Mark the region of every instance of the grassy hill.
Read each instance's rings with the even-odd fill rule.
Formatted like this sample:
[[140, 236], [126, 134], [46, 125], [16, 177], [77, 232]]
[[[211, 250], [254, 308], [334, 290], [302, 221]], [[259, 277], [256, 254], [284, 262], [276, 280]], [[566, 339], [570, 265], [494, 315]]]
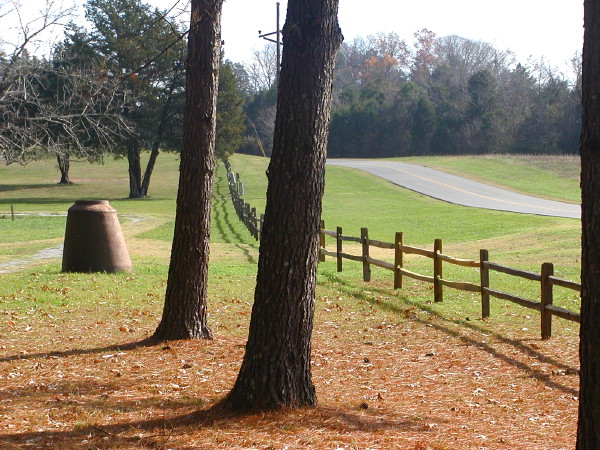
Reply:
[[[553, 262], [558, 276], [577, 281], [579, 277], [580, 223], [576, 220], [475, 209], [448, 204], [406, 190], [368, 174], [340, 167], [327, 167], [326, 188], [323, 203], [323, 218], [328, 230], [341, 226], [345, 235], [360, 236], [360, 227], [368, 227], [371, 239], [392, 242], [396, 231], [404, 232], [405, 244], [431, 248], [435, 238], [443, 239], [445, 253], [459, 258], [478, 259], [479, 249], [488, 249], [492, 260], [512, 267], [539, 272], [541, 262]], [[78, 199], [108, 199], [119, 214], [136, 271], [149, 272], [165, 277], [172, 238], [178, 170], [177, 155], [162, 154], [154, 174], [148, 199], [131, 200], [126, 198], [128, 191], [126, 161], [108, 159], [103, 166], [75, 162], [71, 171], [75, 185], [61, 186], [54, 183], [57, 177], [53, 162], [44, 160], [25, 166], [0, 167], [0, 235], [0, 264], [20, 260], [23, 267], [50, 263], [55, 271], [60, 259], [31, 258], [40, 250], [62, 244], [67, 209]], [[496, 156], [477, 158], [467, 157], [408, 159], [412, 163], [426, 164], [483, 180], [502, 181], [505, 186], [517, 187], [526, 192], [539, 193], [547, 186], [563, 185], [562, 193], [572, 198], [577, 190], [576, 172], [577, 160], [573, 158]], [[251, 291], [258, 255], [258, 245], [238, 221], [229, 200], [224, 168], [219, 164], [216, 171], [212, 215], [212, 244], [211, 275], [242, 274], [249, 279], [245, 291]], [[236, 155], [231, 160], [233, 170], [239, 174], [245, 185], [245, 200], [262, 213], [265, 203], [267, 158]], [[347, 262], [343, 275], [335, 273], [334, 261], [326, 261], [319, 268], [322, 282], [346, 276], [353, 283], [360, 279], [360, 264]], [[430, 262], [424, 258], [411, 258], [409, 270], [428, 274], [431, 270]], [[445, 272], [459, 279], [476, 281], [477, 273], [451, 267]], [[513, 287], [537, 295], [536, 286], [522, 282]], [[537, 174], [529, 184], [518, 183], [528, 172]], [[9, 219], [10, 204], [20, 214], [14, 222]], [[499, 176], [501, 168], [523, 176]], [[498, 276], [498, 283], [512, 285], [515, 281]], [[390, 279], [389, 273], [376, 270], [374, 276]]]

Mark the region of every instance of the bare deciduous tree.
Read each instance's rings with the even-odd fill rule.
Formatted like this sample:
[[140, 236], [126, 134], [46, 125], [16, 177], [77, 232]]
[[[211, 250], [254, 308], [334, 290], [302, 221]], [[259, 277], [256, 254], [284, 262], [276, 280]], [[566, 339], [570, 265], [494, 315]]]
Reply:
[[269, 89], [274, 85], [276, 80], [277, 66], [276, 48], [274, 44], [267, 44], [260, 50], [254, 50], [252, 60], [244, 66], [248, 79], [248, 83], [250, 88], [254, 93]]
[[[37, 50], [44, 35], [60, 27], [71, 15], [74, 10], [56, 8], [52, 1], [38, 15], [26, 20], [19, 4], [15, 2], [4, 3], [4, 14], [0, 15], [1, 24], [13, 29], [15, 37], [13, 42], [2, 42], [11, 51], [0, 59], [0, 112], [2, 119], [0, 126], [0, 156], [6, 164], [17, 163], [24, 164], [46, 153], [56, 153], [59, 166], [67, 167], [69, 154], [92, 159], [115, 146], [119, 140], [129, 133], [129, 128], [123, 119], [122, 111], [128, 97], [120, 86], [118, 80], [112, 79], [99, 63], [76, 67], [64, 67], [56, 58], [51, 62], [42, 57], [30, 56]], [[62, 181], [68, 182], [68, 175], [63, 172]]]
[[13, 0], [0, 2], [0, 27], [7, 32], [3, 36], [13, 36], [10, 38], [6, 37], [0, 38], [0, 45], [2, 49], [2, 67], [0, 71], [0, 96], [11, 85], [13, 78], [13, 71], [21, 59], [26, 55], [36, 54], [40, 50], [48, 52], [49, 48], [41, 48], [49, 44], [44, 38], [53, 32], [61, 29], [72, 16], [75, 10], [74, 6], [65, 8], [53, 1], [47, 1], [43, 9], [32, 14], [24, 14], [25, 9], [20, 2]]
[[0, 98], [0, 109], [3, 119], [0, 129], [0, 154], [5, 163], [26, 163], [46, 153], [54, 152], [62, 159], [71, 154], [89, 159], [93, 159], [114, 147], [130, 130], [123, 118], [122, 112], [127, 95], [121, 90], [117, 80], [112, 80], [98, 68], [91, 67], [65, 72], [53, 69], [48, 62], [35, 59], [20, 59], [11, 67], [11, 78]]

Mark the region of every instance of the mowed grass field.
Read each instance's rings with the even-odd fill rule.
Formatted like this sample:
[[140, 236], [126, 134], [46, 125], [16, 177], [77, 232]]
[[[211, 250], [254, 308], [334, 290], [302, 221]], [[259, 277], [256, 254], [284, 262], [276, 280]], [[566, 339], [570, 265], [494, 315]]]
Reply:
[[[553, 339], [539, 340], [539, 313], [493, 299], [491, 318], [481, 321], [479, 296], [446, 289], [444, 303], [432, 303], [431, 287], [406, 279], [403, 290], [392, 290], [392, 273], [375, 267], [370, 284], [361, 282], [361, 264], [345, 261], [343, 273], [337, 273], [333, 259], [320, 264], [313, 346], [313, 372], [319, 400], [318, 409], [235, 417], [210, 409], [231, 387], [242, 357], [253, 294], [259, 246], [236, 219], [230, 203], [223, 165], [217, 166], [212, 212], [211, 259], [209, 274], [209, 322], [217, 338], [209, 342], [176, 342], [149, 347], [140, 343], [154, 331], [161, 314], [173, 227], [179, 163], [176, 155], [161, 154], [152, 179], [149, 199], [128, 200], [127, 162], [108, 160], [102, 166], [72, 163], [72, 186], [59, 186], [54, 161], [45, 160], [25, 166], [0, 167], [0, 337], [0, 446], [75, 448], [559, 448], [573, 447], [577, 404], [577, 325], [555, 318]], [[508, 266], [539, 272], [541, 262], [553, 262], [558, 276], [579, 281], [580, 221], [464, 208], [429, 199], [363, 173], [328, 166], [322, 212], [327, 229], [343, 226], [344, 234], [358, 236], [362, 227], [368, 227], [370, 238], [391, 242], [396, 231], [404, 232], [405, 244], [431, 249], [435, 238], [443, 239], [445, 254], [477, 260], [480, 248], [488, 249], [492, 260]], [[77, 199], [107, 199], [118, 212], [134, 267], [132, 274], [60, 274], [60, 247], [63, 239], [67, 210]], [[494, 157], [404, 159], [536, 195], [578, 202], [577, 159], [569, 158]], [[236, 154], [230, 162], [245, 184], [245, 200], [262, 212], [265, 201], [267, 159]], [[534, 299], [539, 296], [539, 284], [494, 274], [491, 286]], [[444, 267], [445, 278], [477, 282], [477, 270]], [[556, 303], [577, 311], [579, 299], [572, 292], [556, 292]], [[404, 267], [430, 275], [431, 261], [411, 256]], [[379, 250], [371, 256], [389, 260], [394, 257]], [[18, 215], [11, 221], [10, 205]], [[347, 252], [360, 251], [348, 244]]]

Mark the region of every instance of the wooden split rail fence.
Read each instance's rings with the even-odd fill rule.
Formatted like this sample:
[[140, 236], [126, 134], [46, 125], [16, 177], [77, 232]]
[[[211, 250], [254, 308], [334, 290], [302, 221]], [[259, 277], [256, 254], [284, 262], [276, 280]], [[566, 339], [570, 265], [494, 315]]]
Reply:
[[[344, 236], [341, 227], [337, 227], [336, 231], [327, 230], [322, 222], [320, 237], [320, 260], [324, 262], [326, 255], [337, 259], [337, 270], [341, 273], [344, 259], [362, 263], [364, 281], [370, 281], [372, 265], [392, 271], [394, 289], [402, 288], [403, 276], [432, 284], [435, 303], [443, 301], [443, 287], [481, 294], [481, 312], [483, 319], [490, 316], [490, 297], [506, 300], [540, 312], [541, 338], [546, 339], [551, 337], [553, 316], [579, 323], [581, 314], [553, 305], [553, 287], [558, 286], [581, 293], [581, 284], [559, 278], [554, 276], [554, 267], [552, 263], [542, 263], [540, 274], [512, 268], [489, 261], [489, 250], [480, 250], [480, 260], [471, 260], [452, 257], [442, 253], [442, 239], [435, 239], [432, 251], [403, 244], [403, 233], [397, 232], [393, 243], [369, 239], [367, 228], [361, 228], [361, 237]], [[257, 216], [256, 210], [243, 200], [243, 185], [238, 174], [233, 174], [229, 162], [225, 160], [229, 190], [236, 213], [241, 221], [255, 238], [259, 241], [264, 215]], [[532, 300], [494, 289], [490, 287], [490, 275], [492, 271], [500, 272], [508, 275], [539, 282], [540, 286], [540, 301]], [[480, 284], [448, 280], [443, 277], [443, 263], [479, 269]], [[433, 276], [424, 275], [408, 270], [404, 267], [404, 256], [410, 254], [419, 255], [432, 260]], [[371, 247], [394, 250], [394, 263], [378, 260], [370, 257], [369, 251]], [[343, 251], [343, 242], [353, 242], [361, 245], [361, 255], [353, 255]], [[325, 235], [336, 239], [336, 251], [329, 251], [325, 245]]]
[[[394, 275], [393, 282], [395, 289], [402, 288], [403, 276], [433, 284], [433, 294], [435, 303], [443, 301], [443, 288], [446, 287], [481, 294], [481, 312], [483, 319], [490, 316], [490, 297], [502, 299], [540, 312], [541, 339], [550, 339], [552, 332], [552, 317], [556, 316], [574, 322], [580, 323], [580, 314], [557, 306], [553, 305], [553, 285], [581, 292], [581, 284], [555, 277], [553, 263], [545, 263], [541, 264], [541, 272], [537, 273], [511, 268], [489, 261], [489, 250], [480, 250], [480, 260], [472, 260], [456, 258], [442, 253], [442, 239], [435, 239], [432, 250], [404, 245], [402, 232], [397, 232], [393, 243], [369, 239], [367, 228], [362, 228], [360, 237], [345, 236], [342, 232], [342, 227], [337, 227], [336, 231], [327, 230], [322, 222], [320, 241], [320, 260], [324, 262], [326, 255], [337, 259], [337, 271], [341, 272], [344, 259], [362, 263], [364, 281], [371, 281], [371, 265], [392, 271]], [[529, 280], [540, 282], [540, 302], [490, 288], [490, 271], [494, 271]], [[479, 269], [480, 283], [476, 283], [446, 280], [443, 276], [443, 263], [451, 264]], [[424, 275], [407, 270], [404, 266], [404, 256], [409, 254], [419, 255], [432, 260], [433, 276]], [[371, 247], [394, 250], [394, 263], [371, 258], [369, 251]], [[343, 251], [343, 242], [353, 242], [361, 245], [362, 251], [360, 255], [353, 255]], [[328, 250], [325, 245], [325, 235], [336, 239], [336, 251]]]

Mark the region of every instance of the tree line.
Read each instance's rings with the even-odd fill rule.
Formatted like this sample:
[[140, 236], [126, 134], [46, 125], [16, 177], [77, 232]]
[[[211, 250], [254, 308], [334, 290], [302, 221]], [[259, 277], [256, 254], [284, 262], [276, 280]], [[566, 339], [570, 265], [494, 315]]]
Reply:
[[[384, 157], [441, 154], [530, 153], [559, 154], [576, 153], [580, 125], [581, 67], [579, 55], [573, 57], [571, 74], [563, 74], [542, 60], [521, 65], [510, 50], [499, 50], [487, 43], [454, 36], [439, 37], [425, 29], [415, 32], [411, 45], [394, 33], [381, 33], [342, 44], [336, 58], [328, 149], [328, 157]], [[188, 26], [175, 9], [161, 10], [137, 0], [87, 0], [83, 7], [89, 26], [83, 27], [72, 22], [65, 28], [64, 39], [55, 45], [47, 57], [30, 56], [28, 50], [39, 31], [65, 19], [68, 12], [47, 10], [38, 30], [23, 27], [20, 38], [11, 51], [0, 54], [0, 112], [3, 118], [0, 128], [0, 157], [7, 163], [23, 163], [54, 152], [61, 175], [60, 183], [68, 184], [70, 159], [100, 162], [108, 155], [128, 160], [129, 198], [148, 197], [151, 178], [160, 150], [180, 152], [183, 121]], [[232, 62], [221, 56], [218, 87], [216, 153], [220, 159], [237, 152], [271, 156], [277, 99], [275, 46], [267, 44], [246, 63]]]
[[[570, 73], [562, 73], [542, 60], [520, 64], [510, 50], [497, 50], [493, 45], [456, 36], [439, 37], [425, 29], [415, 32], [411, 45], [394, 33], [381, 33], [342, 44], [336, 58], [328, 157], [380, 157], [446, 154], [526, 153], [541, 154], [571, 154], [576, 152], [580, 126], [581, 68], [579, 55], [573, 56]], [[10, 52], [0, 53], [0, 111], [3, 117], [0, 133], [0, 154], [5, 163], [26, 162], [53, 151], [61, 174], [60, 183], [69, 183], [69, 160], [74, 159], [101, 162], [106, 155], [127, 158], [130, 198], [148, 197], [151, 176], [160, 150], [180, 152], [184, 102], [185, 69], [188, 29], [174, 9], [160, 10], [138, 0], [88, 0], [83, 7], [89, 27], [68, 24], [63, 38], [46, 58], [30, 57], [28, 49], [39, 30], [22, 29], [21, 39]], [[277, 99], [275, 46], [267, 44], [246, 63], [236, 63], [222, 58], [218, 91], [216, 153], [221, 158], [237, 152], [269, 156], [271, 152]], [[65, 19], [66, 12], [48, 10], [40, 29]], [[144, 166], [143, 151], [149, 152]]]
[[[569, 73], [561, 73], [543, 60], [520, 63], [511, 51], [498, 49], [487, 43], [454, 36], [439, 37], [429, 30], [424, 29], [414, 33], [414, 42], [410, 45], [395, 33], [381, 33], [342, 44], [336, 62], [331, 126], [328, 147], [328, 157], [392, 157], [397, 156], [508, 153], [557, 154], [576, 154], [580, 126], [581, 68], [580, 55], [574, 55]], [[270, 49], [261, 52], [255, 52], [253, 61], [245, 66], [241, 78], [247, 93], [245, 111], [250, 125], [247, 130], [248, 137], [241, 152], [261, 154], [254, 136], [255, 128], [265, 146], [269, 147], [275, 94], [273, 70], [258, 70], [270, 66], [263, 61], [273, 58]]]

